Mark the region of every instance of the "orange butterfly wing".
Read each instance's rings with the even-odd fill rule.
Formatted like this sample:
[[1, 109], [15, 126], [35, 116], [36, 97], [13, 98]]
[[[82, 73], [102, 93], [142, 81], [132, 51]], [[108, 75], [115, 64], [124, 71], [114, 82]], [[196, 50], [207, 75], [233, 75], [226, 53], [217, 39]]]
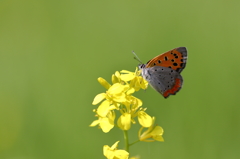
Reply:
[[159, 66], [171, 68], [175, 70], [180, 73], [185, 67], [186, 66], [187, 56], [187, 51], [185, 47], [179, 47], [157, 56], [151, 60], [147, 62], [146, 67], [147, 68], [157, 66]]

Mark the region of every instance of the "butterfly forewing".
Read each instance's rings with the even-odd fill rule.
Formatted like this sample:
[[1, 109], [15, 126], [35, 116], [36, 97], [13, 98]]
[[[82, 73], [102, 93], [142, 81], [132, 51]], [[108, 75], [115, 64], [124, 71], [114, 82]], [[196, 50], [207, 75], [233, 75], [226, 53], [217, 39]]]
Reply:
[[180, 73], [185, 67], [186, 66], [187, 56], [187, 51], [185, 47], [179, 47], [157, 56], [151, 60], [147, 63], [146, 68], [157, 66], [160, 66], [170, 68]]

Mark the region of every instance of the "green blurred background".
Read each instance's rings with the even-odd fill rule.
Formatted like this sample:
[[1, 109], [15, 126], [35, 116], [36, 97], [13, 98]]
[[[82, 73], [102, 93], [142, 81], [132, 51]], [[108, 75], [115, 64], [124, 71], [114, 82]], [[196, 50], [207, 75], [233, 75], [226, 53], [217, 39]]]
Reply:
[[[0, 159], [54, 159], [105, 158], [102, 154], [102, 145], [112, 145], [115, 141], [120, 140], [119, 148], [123, 148], [123, 133], [117, 128], [106, 134], [96, 127], [90, 129], [89, 124], [96, 119], [92, 111], [96, 106], [91, 105], [94, 96], [106, 90], [97, 81], [97, 77], [102, 77], [110, 81], [112, 72], [125, 69], [133, 72], [139, 63], [133, 59], [132, 50], [136, 52], [142, 61], [146, 62], [161, 53], [180, 46], [185, 46], [188, 50], [188, 63], [182, 74], [184, 78], [184, 85], [181, 91], [175, 96], [165, 99], [151, 88], [146, 91], [140, 91], [134, 95], [143, 100], [143, 106], [148, 108], [147, 112], [157, 118], [157, 123], [164, 128], [164, 142], [145, 143], [141, 142], [131, 147], [131, 156], [140, 155], [142, 159], [236, 159], [240, 159], [240, 106], [239, 89], [240, 53], [239, 49], [240, 35], [240, 0], [225, 1], [213, 0], [180, 0], [162, 0], [130, 0], [70, 0], [66, 1], [40, 0], [0, 0]], [[130, 135], [130, 142], [135, 141], [137, 137], [137, 129], [136, 125]]]

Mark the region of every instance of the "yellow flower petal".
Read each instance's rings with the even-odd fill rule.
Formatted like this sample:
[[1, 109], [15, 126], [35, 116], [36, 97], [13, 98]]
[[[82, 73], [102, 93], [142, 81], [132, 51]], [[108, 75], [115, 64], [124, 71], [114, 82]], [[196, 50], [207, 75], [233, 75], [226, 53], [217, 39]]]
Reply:
[[93, 127], [99, 124], [99, 120], [97, 120], [93, 121], [90, 125], [90, 127]]
[[124, 70], [123, 70], [119, 72], [127, 74], [131, 73], [135, 73], [130, 71]]
[[120, 83], [116, 83], [110, 87], [108, 91], [108, 93], [113, 94], [118, 94], [123, 92], [129, 87], [125, 85], [121, 85]]
[[138, 114], [138, 120], [140, 124], [144, 127], [150, 127], [152, 125], [153, 121], [151, 117], [145, 112], [143, 111], [139, 111]]
[[114, 154], [116, 159], [128, 159], [129, 155], [129, 153], [127, 151], [123, 150], [116, 150]]
[[134, 88], [130, 88], [127, 92], [127, 95], [130, 95], [134, 93], [135, 91], [135, 89]]
[[152, 138], [157, 141], [164, 142], [164, 137], [163, 139], [162, 135], [159, 135]]
[[114, 150], [118, 147], [118, 143], [121, 141], [118, 141], [116, 142], [112, 145], [110, 149], [113, 150]]
[[106, 117], [110, 110], [109, 109], [110, 105], [109, 101], [106, 100], [102, 102], [100, 106], [99, 106], [97, 110], [97, 114], [102, 117]]
[[114, 126], [113, 122], [108, 118], [102, 118], [99, 125], [101, 127], [102, 131], [106, 133], [110, 131]]
[[162, 127], [158, 126], [155, 126], [153, 130], [152, 130], [150, 134], [152, 137], [154, 139], [158, 141], [164, 141], [163, 137], [162, 136], [164, 131], [163, 131]]
[[163, 131], [162, 127], [158, 126], [155, 126], [153, 130], [152, 130], [150, 134], [155, 135], [162, 135], [164, 131]]
[[147, 90], [148, 84], [148, 83], [145, 79], [141, 77], [140, 79], [139, 77], [140, 87], [145, 90], [146, 88]]
[[129, 159], [140, 159], [140, 156], [132, 156], [134, 157], [130, 157]]
[[135, 79], [135, 75], [132, 73], [130, 74], [121, 74], [120, 79], [121, 77], [121, 80], [125, 81], [129, 81], [133, 79], [134, 77]]
[[120, 129], [125, 130], [129, 130], [131, 126], [131, 114], [127, 113], [122, 114], [119, 118], [118, 121], [119, 122], [117, 122]]
[[92, 103], [94, 105], [98, 104], [99, 103], [105, 98], [106, 98], [106, 94], [105, 93], [101, 93], [96, 96], [95, 97]]

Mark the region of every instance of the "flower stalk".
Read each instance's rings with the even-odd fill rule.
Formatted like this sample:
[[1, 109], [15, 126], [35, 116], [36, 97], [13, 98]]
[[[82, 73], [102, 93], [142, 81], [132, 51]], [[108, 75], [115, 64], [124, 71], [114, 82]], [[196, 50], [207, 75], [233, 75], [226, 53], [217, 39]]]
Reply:
[[125, 145], [125, 149], [128, 153], [129, 151], [129, 145], [130, 147], [129, 142], [128, 135], [128, 131], [124, 130], [123, 133], [124, 131], [124, 137]]

